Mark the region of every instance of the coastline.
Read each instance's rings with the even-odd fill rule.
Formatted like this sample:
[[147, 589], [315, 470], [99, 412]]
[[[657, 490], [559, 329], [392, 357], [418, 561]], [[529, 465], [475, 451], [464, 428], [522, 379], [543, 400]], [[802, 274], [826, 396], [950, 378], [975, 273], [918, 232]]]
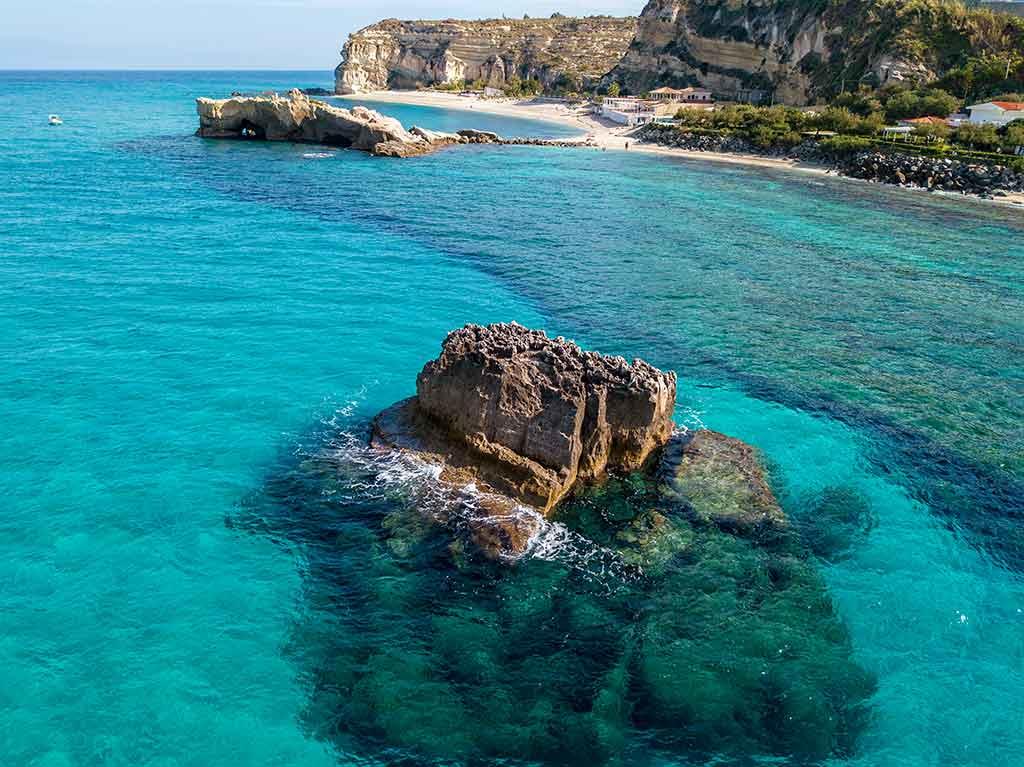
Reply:
[[344, 100], [432, 107], [454, 110], [471, 111], [498, 116], [542, 121], [580, 130], [577, 136], [566, 137], [566, 141], [590, 138], [597, 149], [626, 151], [635, 152], [734, 164], [801, 171], [818, 175], [834, 175], [826, 166], [812, 165], [782, 158], [772, 158], [754, 155], [696, 151], [639, 142], [629, 136], [633, 129], [583, 114], [577, 114], [562, 104], [552, 103], [537, 103], [532, 100], [488, 99], [427, 90], [404, 90], [400, 91], [379, 91], [333, 97]]
[[[452, 93], [424, 90], [391, 90], [332, 97], [340, 100], [398, 104], [477, 112], [497, 116], [532, 119], [577, 129], [581, 132], [567, 140], [590, 138], [595, 148], [603, 150], [626, 151], [634, 152], [701, 161], [798, 172], [819, 176], [828, 176], [859, 183], [872, 183], [837, 173], [827, 166], [783, 158], [765, 157], [761, 155], [698, 151], [635, 141], [629, 135], [633, 129], [585, 114], [578, 114], [561, 103], [538, 103], [532, 100], [498, 99], [485, 99], [474, 96], [468, 97]], [[1010, 193], [1003, 197], [986, 199], [973, 195], [947, 195], [951, 199], [963, 198], [984, 203], [993, 203], [1017, 209], [1024, 205], [1024, 193]], [[921, 187], [905, 186], [897, 188], [936, 194]]]

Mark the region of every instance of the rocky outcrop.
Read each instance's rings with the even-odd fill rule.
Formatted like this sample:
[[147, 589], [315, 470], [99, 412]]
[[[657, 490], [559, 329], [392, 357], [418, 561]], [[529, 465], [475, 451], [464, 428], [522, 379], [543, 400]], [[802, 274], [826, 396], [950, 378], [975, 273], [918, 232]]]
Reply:
[[448, 335], [439, 358], [428, 363], [417, 378], [417, 395], [380, 414], [374, 424], [374, 444], [411, 450], [442, 460], [451, 478], [471, 481], [547, 513], [580, 482], [596, 481], [610, 470], [629, 471], [640, 468], [671, 436], [676, 387], [675, 374], [662, 372], [644, 362], [582, 351], [574, 343], [514, 324], [470, 325]]
[[409, 156], [430, 151], [437, 146], [407, 131], [398, 121], [362, 107], [344, 110], [310, 98], [294, 89], [285, 97], [276, 95], [248, 97], [242, 96], [225, 99], [198, 98], [196, 102], [200, 123], [197, 135], [210, 138], [251, 138], [275, 141], [287, 141], [338, 146], [394, 156]]
[[636, 30], [636, 18], [602, 17], [572, 18], [558, 16], [548, 19], [498, 19], [475, 21], [402, 21], [390, 18], [353, 33], [344, 45], [341, 62], [336, 71], [336, 93], [346, 94], [389, 89], [403, 89], [482, 80], [491, 86], [500, 87], [514, 79], [536, 78], [549, 90], [564, 84], [568, 88], [587, 87], [609, 72], [621, 59]]
[[884, 84], [888, 82], [921, 83], [931, 81], [951, 67], [962, 64], [967, 52], [1015, 51], [1024, 43], [1024, 25], [999, 21], [951, 0], [925, 0], [921, 3], [888, 3], [883, 0], [799, 0], [784, 3], [771, 0], [649, 0], [641, 15], [635, 40], [610, 77], [636, 93], [658, 85], [701, 85], [711, 89], [721, 98], [803, 104], [834, 94], [855, 83]]
[[228, 99], [198, 98], [197, 104], [200, 126], [196, 135], [207, 138], [250, 139], [320, 144], [362, 150], [378, 156], [407, 157], [425, 154], [442, 147], [457, 144], [493, 144], [512, 143], [491, 132], [468, 129], [452, 133], [446, 133], [415, 127], [406, 130], [399, 121], [360, 106], [348, 109], [334, 107], [321, 101], [311, 100], [300, 90], [292, 90], [286, 98], [276, 94], [257, 96], [235, 95]]

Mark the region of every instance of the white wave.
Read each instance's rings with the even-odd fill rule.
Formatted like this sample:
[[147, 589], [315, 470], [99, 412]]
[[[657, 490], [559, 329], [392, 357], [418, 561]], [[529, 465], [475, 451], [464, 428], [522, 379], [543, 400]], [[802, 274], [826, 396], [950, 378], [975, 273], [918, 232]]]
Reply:
[[[491, 511], [483, 511], [481, 502], [489, 495], [472, 482], [458, 487], [440, 480], [445, 466], [399, 451], [382, 450], [367, 445], [365, 437], [339, 430], [323, 453], [340, 473], [347, 475], [346, 487], [365, 498], [385, 498], [403, 494], [425, 516], [454, 529], [486, 517], [495, 518]], [[634, 580], [640, 573], [625, 563], [618, 554], [571, 530], [563, 524], [546, 519], [536, 509], [523, 505], [514, 505], [508, 515], [526, 518], [535, 530], [521, 555], [503, 557], [510, 562], [532, 558], [544, 561], [557, 562], [603, 582], [610, 588], [627, 580]]]

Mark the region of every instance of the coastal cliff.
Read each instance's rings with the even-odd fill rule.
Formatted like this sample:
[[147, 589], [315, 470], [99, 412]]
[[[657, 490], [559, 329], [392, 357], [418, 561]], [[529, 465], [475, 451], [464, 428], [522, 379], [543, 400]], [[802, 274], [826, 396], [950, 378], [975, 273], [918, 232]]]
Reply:
[[865, 83], [879, 85], [891, 82], [925, 83], [934, 81], [975, 53], [991, 55], [1020, 49], [1024, 39], [1020, 25], [1003, 23], [1012, 19], [985, 10], [969, 9], [952, 0], [915, 0], [895, 4], [886, 0], [799, 0], [785, 3], [767, 0], [651, 0], [641, 14], [635, 39], [609, 79], [620, 82], [630, 92], [641, 92], [657, 85], [703, 85], [722, 97], [804, 104]]
[[474, 21], [402, 21], [390, 18], [353, 33], [343, 47], [341, 64], [336, 69], [336, 93], [345, 94], [391, 89], [403, 89], [481, 80], [498, 88], [515, 79], [537, 79], [547, 91], [561, 86], [586, 88], [598, 81], [620, 61], [635, 34], [637, 18], [592, 17], [574, 18], [557, 16], [547, 19], [498, 19]]

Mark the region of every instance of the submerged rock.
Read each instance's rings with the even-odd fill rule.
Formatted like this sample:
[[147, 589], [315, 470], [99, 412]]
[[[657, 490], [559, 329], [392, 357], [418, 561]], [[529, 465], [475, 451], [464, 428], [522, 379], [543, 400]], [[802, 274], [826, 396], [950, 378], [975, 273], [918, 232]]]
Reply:
[[296, 660], [314, 680], [304, 718], [311, 730], [359, 759], [413, 764], [500, 765], [513, 754], [524, 763], [589, 767], [608, 764], [694, 763], [811, 765], [851, 756], [867, 720], [875, 680], [857, 663], [850, 638], [814, 565], [794, 536], [740, 536], [699, 520], [664, 492], [661, 477], [640, 471], [585, 486], [554, 509], [551, 522], [533, 518], [564, 533], [512, 568], [471, 555], [462, 545], [513, 545], [519, 528], [494, 529], [488, 519], [516, 518], [522, 507], [475, 505], [461, 522], [461, 512], [439, 526], [433, 494], [408, 478], [406, 455], [332, 441], [316, 459], [285, 467], [261, 495], [241, 506], [273, 539], [305, 551], [303, 597], [311, 602], [296, 633], [304, 639]]
[[855, 544], [864, 540], [876, 524], [874, 513], [867, 499], [853, 487], [841, 486], [826, 486], [809, 498], [801, 499], [799, 512], [795, 521], [804, 543], [819, 557], [828, 561], [838, 561], [846, 557]]
[[665, 482], [664, 493], [681, 502], [700, 520], [714, 523], [727, 530], [749, 532], [760, 528], [785, 526], [786, 519], [767, 481], [756, 450], [742, 441], [710, 430], [703, 429], [685, 435], [672, 442], [666, 450], [661, 472]]
[[449, 478], [474, 481], [546, 513], [579, 483], [597, 480], [610, 470], [629, 471], [642, 467], [654, 451], [664, 445], [673, 431], [671, 416], [675, 404], [676, 377], [639, 360], [632, 362], [581, 350], [576, 344], [513, 324], [469, 325], [448, 335], [439, 358], [426, 364], [417, 379], [417, 395], [382, 413], [374, 423], [374, 444], [423, 453], [444, 463]]
[[405, 130], [399, 121], [360, 106], [347, 109], [332, 106], [324, 102], [310, 99], [299, 90], [293, 90], [285, 97], [275, 94], [259, 96], [238, 96], [227, 99], [198, 98], [197, 104], [200, 126], [196, 135], [211, 138], [253, 138], [266, 140], [321, 144], [351, 148], [380, 155], [405, 157], [427, 153], [450, 142], [440, 138], [429, 140]]

